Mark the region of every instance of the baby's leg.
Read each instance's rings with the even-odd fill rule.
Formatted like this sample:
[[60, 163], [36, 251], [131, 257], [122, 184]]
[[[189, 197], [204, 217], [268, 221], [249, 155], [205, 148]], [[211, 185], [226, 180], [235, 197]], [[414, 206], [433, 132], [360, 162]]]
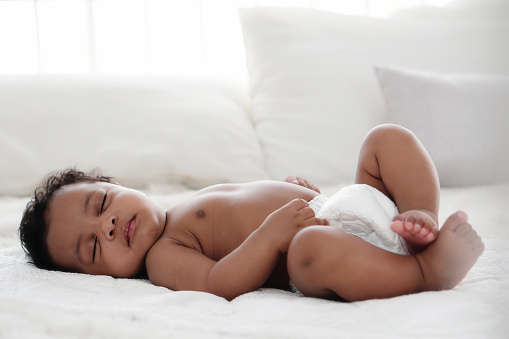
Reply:
[[384, 250], [333, 227], [317, 226], [309, 227], [299, 232], [292, 241], [288, 253], [288, 271], [293, 284], [307, 296], [326, 298], [340, 297], [352, 301], [376, 298], [386, 298], [425, 291], [433, 291], [453, 288], [462, 280], [482, 253], [484, 246], [480, 238], [468, 223], [465, 213], [459, 212], [450, 216], [441, 229], [438, 238], [424, 250], [415, 256], [403, 256]]
[[414, 134], [401, 126], [386, 124], [377, 127], [370, 131], [364, 141], [360, 152], [355, 182], [359, 184], [367, 184], [376, 188], [393, 200], [399, 209], [400, 214], [394, 218], [391, 228], [405, 239], [411, 253], [417, 253], [436, 238], [438, 233], [439, 187], [438, 176], [434, 165], [426, 150]]

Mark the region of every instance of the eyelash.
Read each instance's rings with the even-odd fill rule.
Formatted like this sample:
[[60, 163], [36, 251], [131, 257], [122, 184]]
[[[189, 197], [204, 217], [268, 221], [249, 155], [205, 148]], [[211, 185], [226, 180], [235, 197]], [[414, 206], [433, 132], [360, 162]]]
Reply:
[[[104, 210], [104, 206], [106, 201], [107, 195], [107, 193], [105, 193], [100, 209], [99, 215], [101, 215], [102, 214]], [[92, 260], [94, 263], [95, 259], [96, 250], [98, 239], [98, 237], [95, 237], [94, 245], [93, 250], [93, 255]]]
[[101, 206], [99, 215], [101, 215], [103, 212], [104, 207], [107, 196], [107, 193], [105, 193]]
[[93, 250], [93, 262], [95, 262], [96, 247], [98, 240], [98, 239], [96, 236], [95, 238]]

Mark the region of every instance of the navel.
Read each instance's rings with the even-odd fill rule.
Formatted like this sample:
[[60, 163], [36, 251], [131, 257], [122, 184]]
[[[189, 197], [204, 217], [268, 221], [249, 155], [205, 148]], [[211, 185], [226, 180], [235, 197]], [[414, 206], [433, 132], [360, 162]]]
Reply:
[[205, 212], [201, 209], [199, 209], [196, 213], [197, 217], [200, 218], [204, 218], [205, 216]]

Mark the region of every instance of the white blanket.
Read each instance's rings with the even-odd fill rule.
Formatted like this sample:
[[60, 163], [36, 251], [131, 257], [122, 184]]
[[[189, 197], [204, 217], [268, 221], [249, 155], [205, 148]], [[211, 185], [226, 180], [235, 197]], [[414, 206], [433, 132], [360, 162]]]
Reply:
[[[43, 271], [29, 265], [18, 243], [17, 227], [26, 199], [0, 198], [0, 338], [137, 338], [141, 337], [152, 338], [190, 337], [197, 338], [324, 338], [338, 337], [353, 338], [432, 338], [505, 338], [509, 332], [509, 216], [506, 209], [509, 204], [508, 185], [500, 185], [442, 190], [441, 222], [448, 214], [463, 208], [470, 216], [470, 220], [485, 241], [486, 250], [467, 277], [453, 291], [429, 292], [381, 300], [344, 303], [301, 297], [291, 293], [272, 289], [263, 289], [243, 295], [230, 302], [210, 294], [197, 292], [175, 292], [151, 285], [148, 281]], [[191, 193], [153, 196], [164, 205], [170, 205]], [[335, 192], [335, 187], [323, 193]]]

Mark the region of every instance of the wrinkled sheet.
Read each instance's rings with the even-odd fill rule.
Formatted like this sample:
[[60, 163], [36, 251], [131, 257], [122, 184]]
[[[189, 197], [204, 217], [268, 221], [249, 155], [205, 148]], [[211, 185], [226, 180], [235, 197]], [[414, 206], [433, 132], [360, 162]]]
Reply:
[[[509, 332], [509, 219], [507, 211], [509, 204], [508, 184], [442, 190], [440, 220], [460, 208], [469, 214], [471, 222], [485, 241], [486, 250], [467, 277], [452, 291], [428, 292], [382, 300], [345, 303], [302, 297], [292, 293], [273, 289], [263, 289], [240, 296], [231, 302], [210, 294], [198, 292], [177, 292], [151, 285], [148, 281], [69, 273], [43, 271], [29, 265], [18, 243], [17, 229], [26, 198], [0, 197], [0, 338], [113, 338], [169, 338], [173, 337], [186, 338], [327, 338], [334, 337], [357, 338], [482, 338], [505, 338]], [[189, 190], [162, 195], [156, 188], [152, 196], [162, 204], [168, 206], [192, 194]], [[333, 194], [339, 187], [321, 189], [326, 194]]]

